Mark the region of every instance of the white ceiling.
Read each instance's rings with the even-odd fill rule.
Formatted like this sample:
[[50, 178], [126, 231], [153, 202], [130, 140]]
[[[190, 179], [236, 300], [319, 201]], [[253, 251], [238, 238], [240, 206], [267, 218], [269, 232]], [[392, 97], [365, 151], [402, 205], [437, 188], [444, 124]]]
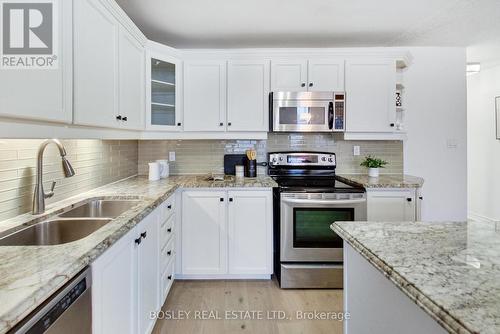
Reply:
[[146, 35], [150, 39], [178, 48], [235, 48], [258, 47], [338, 47], [361, 46], [470, 46], [476, 47], [471, 57], [481, 58], [482, 48], [490, 49], [492, 44], [500, 45], [500, 0], [116, 0]]

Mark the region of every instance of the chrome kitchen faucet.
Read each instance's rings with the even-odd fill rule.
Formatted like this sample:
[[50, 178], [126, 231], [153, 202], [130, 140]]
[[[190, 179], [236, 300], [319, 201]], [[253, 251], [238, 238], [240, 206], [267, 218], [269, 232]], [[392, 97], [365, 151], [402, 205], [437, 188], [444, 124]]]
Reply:
[[69, 161], [66, 158], [66, 151], [64, 147], [60, 141], [56, 139], [48, 139], [41, 144], [38, 150], [37, 163], [36, 180], [37, 180], [34, 191], [33, 204], [33, 214], [36, 215], [41, 214], [45, 212], [45, 199], [54, 196], [55, 181], [52, 182], [51, 189], [48, 193], [45, 193], [43, 186], [43, 154], [46, 146], [52, 143], [56, 144], [59, 150], [60, 155], [62, 159], [62, 166], [64, 173], [65, 177], [71, 177], [75, 175], [75, 172]]

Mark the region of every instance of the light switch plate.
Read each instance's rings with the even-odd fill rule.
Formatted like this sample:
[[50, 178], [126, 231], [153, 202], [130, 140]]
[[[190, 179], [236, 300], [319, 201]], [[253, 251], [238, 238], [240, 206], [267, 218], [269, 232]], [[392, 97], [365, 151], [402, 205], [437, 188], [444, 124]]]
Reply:
[[360, 154], [360, 146], [353, 146], [353, 155], [355, 156], [359, 156]]
[[175, 151], [171, 151], [173, 152], [169, 152], [169, 161], [172, 162], [176, 160], [176, 158]]

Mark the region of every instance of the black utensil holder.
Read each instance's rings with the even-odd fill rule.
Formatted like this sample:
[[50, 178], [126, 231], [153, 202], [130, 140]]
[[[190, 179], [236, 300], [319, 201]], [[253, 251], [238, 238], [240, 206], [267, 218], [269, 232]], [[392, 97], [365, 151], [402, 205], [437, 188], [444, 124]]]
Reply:
[[247, 160], [245, 167], [245, 175], [246, 177], [250, 177], [252, 178], [257, 176], [257, 161], [255, 160]]

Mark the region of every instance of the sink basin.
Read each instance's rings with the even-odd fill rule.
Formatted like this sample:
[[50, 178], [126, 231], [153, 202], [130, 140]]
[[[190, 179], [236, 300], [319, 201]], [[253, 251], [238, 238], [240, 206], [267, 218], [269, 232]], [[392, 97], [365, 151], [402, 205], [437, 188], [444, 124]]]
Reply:
[[62, 244], [82, 239], [107, 224], [112, 219], [80, 219], [57, 219], [39, 223], [28, 227], [8, 235], [0, 239], [0, 246], [20, 246], [43, 245], [55, 245]]
[[88, 202], [58, 216], [67, 218], [69, 217], [73, 217], [98, 218], [104, 217], [107, 218], [115, 218], [119, 216], [119, 215], [137, 205], [141, 201], [135, 200], [93, 200]]

